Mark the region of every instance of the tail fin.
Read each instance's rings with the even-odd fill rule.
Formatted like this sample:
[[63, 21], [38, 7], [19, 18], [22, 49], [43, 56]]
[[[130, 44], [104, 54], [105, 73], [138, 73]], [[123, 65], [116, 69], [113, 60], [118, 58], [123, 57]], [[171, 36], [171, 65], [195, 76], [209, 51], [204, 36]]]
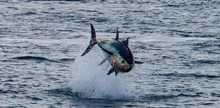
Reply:
[[83, 56], [91, 50], [95, 45], [96, 43], [97, 45], [96, 33], [93, 25], [90, 23], [91, 27], [91, 35], [90, 44], [89, 45], [81, 56]]

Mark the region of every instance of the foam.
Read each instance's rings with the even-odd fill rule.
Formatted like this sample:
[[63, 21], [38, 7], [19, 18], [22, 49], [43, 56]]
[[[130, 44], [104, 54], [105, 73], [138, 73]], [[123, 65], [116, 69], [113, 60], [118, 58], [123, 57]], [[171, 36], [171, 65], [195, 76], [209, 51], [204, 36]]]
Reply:
[[[119, 76], [115, 76], [114, 73], [110, 75], [106, 75], [110, 69], [111, 67], [108, 61], [107, 61], [101, 65], [97, 65], [103, 60], [104, 56], [98, 46], [96, 45], [91, 51], [84, 56], [79, 56], [83, 53], [78, 54], [72, 67], [73, 72], [72, 73], [72, 78], [70, 81], [70, 85], [74, 93], [80, 93], [82, 97], [86, 98], [105, 99], [124, 99], [130, 97], [131, 95], [127, 86], [127, 77], [122, 74], [117, 75]], [[84, 51], [84, 49], [80, 51]]]

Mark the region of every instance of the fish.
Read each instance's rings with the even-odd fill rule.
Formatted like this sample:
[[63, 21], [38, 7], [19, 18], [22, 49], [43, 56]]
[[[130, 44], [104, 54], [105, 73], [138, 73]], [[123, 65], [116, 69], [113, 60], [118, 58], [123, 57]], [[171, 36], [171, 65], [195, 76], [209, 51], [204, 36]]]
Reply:
[[129, 40], [129, 38], [128, 38], [125, 40], [121, 41], [119, 38], [119, 32], [117, 27], [117, 30], [115, 39], [110, 40], [106, 40], [98, 41], [96, 38], [96, 32], [94, 27], [93, 24], [90, 23], [91, 29], [91, 37], [89, 45], [86, 49], [81, 56], [83, 56], [89, 52], [97, 43], [99, 47], [100, 47], [103, 52], [105, 56], [105, 58], [101, 61], [99, 65], [101, 65], [106, 61], [108, 60], [112, 67], [111, 68], [108, 72], [107, 75], [109, 75], [115, 72], [115, 76], [117, 76], [119, 72], [124, 73], [130, 72], [134, 66], [134, 63], [140, 64], [144, 63], [140, 61], [135, 61], [134, 58], [133, 54], [128, 46]]

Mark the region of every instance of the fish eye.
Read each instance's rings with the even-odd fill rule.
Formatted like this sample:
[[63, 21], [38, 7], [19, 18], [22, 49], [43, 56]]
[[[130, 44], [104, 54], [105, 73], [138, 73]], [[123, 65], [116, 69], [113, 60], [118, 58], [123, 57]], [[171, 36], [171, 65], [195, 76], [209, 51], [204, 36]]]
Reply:
[[123, 61], [122, 59], [122, 63], [125, 63], [124, 59]]

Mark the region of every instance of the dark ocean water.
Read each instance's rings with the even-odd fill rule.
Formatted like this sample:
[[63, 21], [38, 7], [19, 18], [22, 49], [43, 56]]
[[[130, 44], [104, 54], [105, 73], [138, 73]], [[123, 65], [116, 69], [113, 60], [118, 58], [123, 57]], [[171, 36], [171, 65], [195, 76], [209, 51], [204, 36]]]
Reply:
[[[20, 108], [43, 108], [94, 107], [199, 107], [218, 107], [220, 104], [220, 0], [111, 0], [30, 0], [0, 0], [0, 107]], [[129, 45], [133, 52], [136, 60], [145, 62], [140, 65], [136, 65], [132, 71], [126, 74], [120, 74], [116, 77], [113, 75], [108, 76], [106, 75], [111, 66], [107, 62], [100, 66], [97, 66], [104, 56], [99, 48], [95, 47], [85, 56], [80, 56], [85, 49], [89, 42], [90, 34], [90, 28], [89, 23], [93, 23], [96, 29], [98, 39], [111, 39], [115, 37], [116, 27], [119, 28], [121, 38], [131, 37]]]

